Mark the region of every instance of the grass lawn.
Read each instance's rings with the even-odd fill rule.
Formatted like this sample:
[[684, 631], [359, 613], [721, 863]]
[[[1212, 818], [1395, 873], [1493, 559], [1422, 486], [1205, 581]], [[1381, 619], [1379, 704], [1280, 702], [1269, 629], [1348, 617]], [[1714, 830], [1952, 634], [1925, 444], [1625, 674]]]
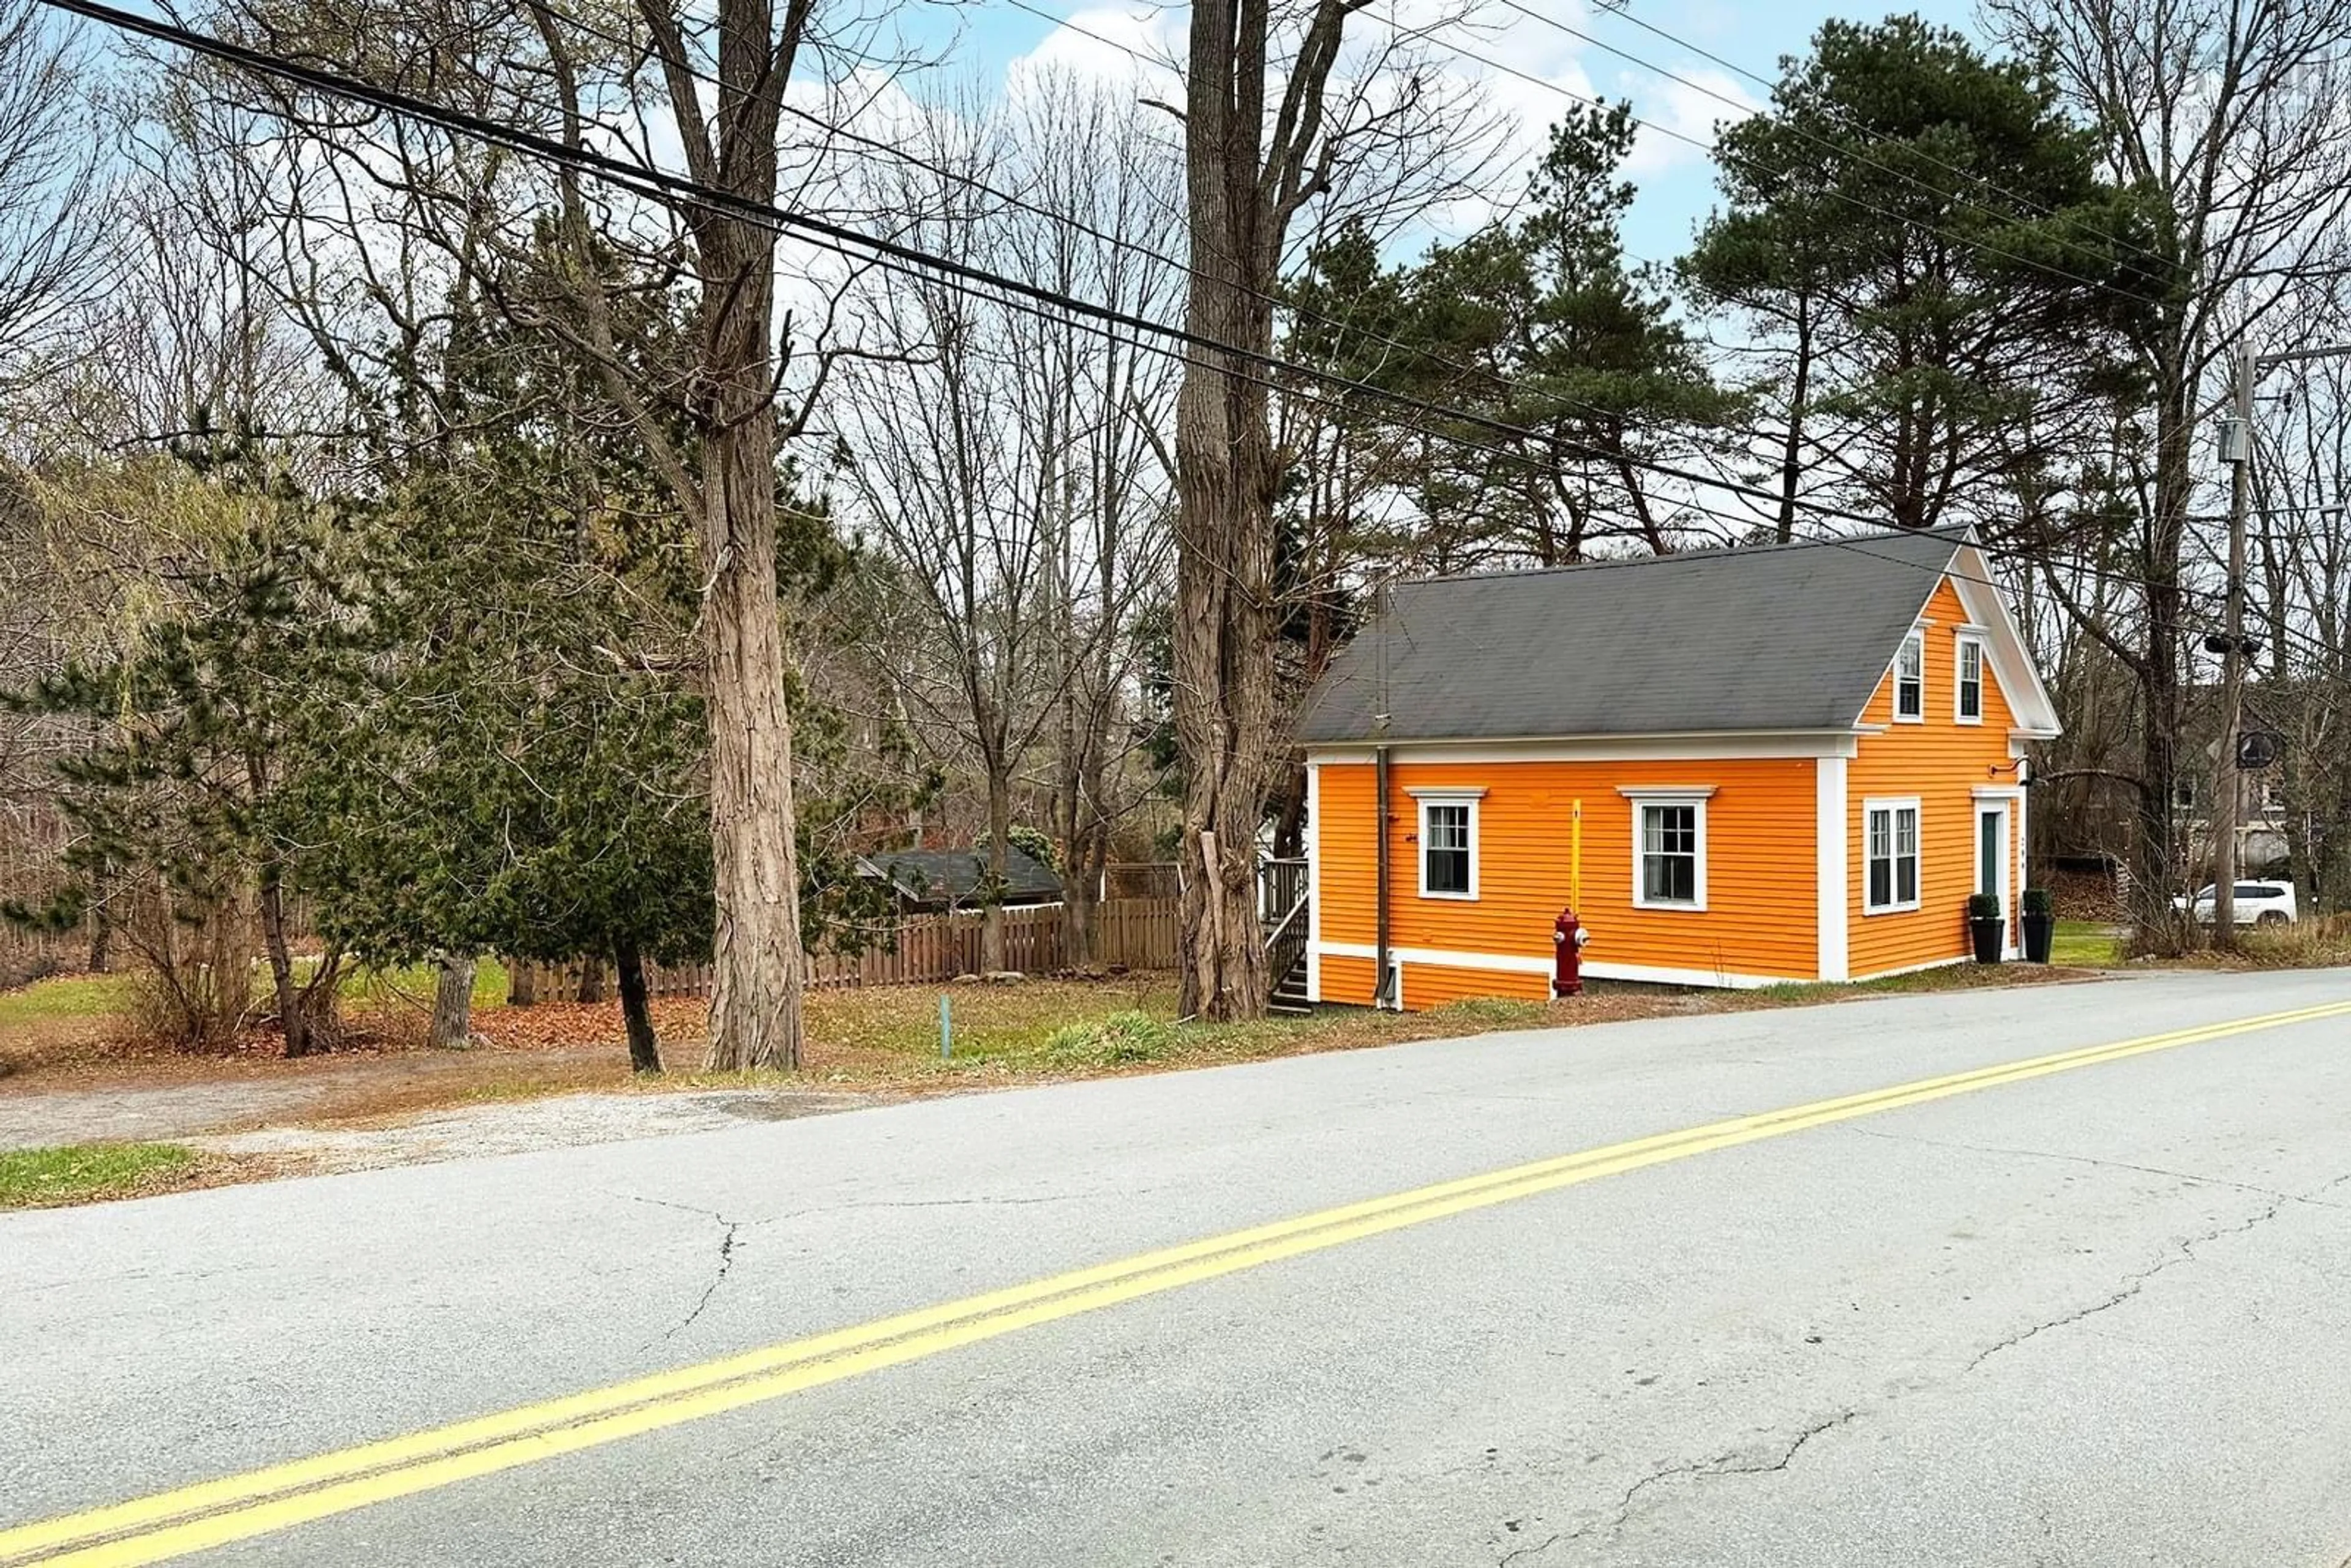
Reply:
[[41, 981], [16, 990], [0, 991], [0, 1030], [56, 1021], [102, 1018], [120, 1013], [128, 1004], [131, 979], [124, 974], [67, 977]]
[[2060, 920], [2055, 928], [2051, 959], [2054, 965], [2095, 967], [2111, 966], [2120, 961], [2121, 939], [2114, 927], [2091, 922]]
[[204, 1158], [191, 1148], [168, 1143], [107, 1143], [0, 1152], [0, 1209], [89, 1202], [151, 1193], [178, 1185], [196, 1173]]

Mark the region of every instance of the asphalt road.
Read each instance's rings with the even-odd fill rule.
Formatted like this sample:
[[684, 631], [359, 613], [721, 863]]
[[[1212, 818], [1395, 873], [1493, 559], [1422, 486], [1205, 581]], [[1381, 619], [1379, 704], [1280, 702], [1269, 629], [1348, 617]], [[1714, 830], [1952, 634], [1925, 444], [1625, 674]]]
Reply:
[[[10, 1528], [525, 1406], [505, 1445], [460, 1434], [90, 1524], [118, 1538], [57, 1561], [121, 1564], [242, 1532], [191, 1561], [282, 1564], [2347, 1564], [2351, 1541], [2351, 1011], [1767, 1123], [1730, 1120], [2048, 1054], [2351, 1000], [2351, 976], [2167, 977], [1483, 1038], [918, 1103], [675, 1137], [214, 1191], [89, 1209], [0, 1216], [0, 1563], [37, 1538]], [[1036, 1292], [772, 1358], [767, 1383], [707, 1375], [578, 1407], [543, 1402], [1311, 1213], [1366, 1207], [1142, 1274], [1112, 1268]], [[1703, 1126], [1496, 1184], [1377, 1205], [1387, 1195]]]

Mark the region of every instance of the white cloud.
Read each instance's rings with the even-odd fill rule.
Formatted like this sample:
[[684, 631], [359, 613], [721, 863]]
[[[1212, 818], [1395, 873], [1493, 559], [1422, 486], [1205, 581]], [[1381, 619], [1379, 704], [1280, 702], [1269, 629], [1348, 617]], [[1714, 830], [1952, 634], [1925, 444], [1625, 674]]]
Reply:
[[[1499, 147], [1479, 191], [1431, 210], [1400, 244], [1414, 251], [1430, 235], [1458, 237], [1507, 212], [1522, 195], [1531, 166], [1547, 141], [1549, 128], [1580, 101], [1629, 99], [1643, 121], [1622, 172], [1640, 186], [1686, 184], [1687, 172], [1708, 165], [1717, 122], [1741, 120], [1761, 107], [1756, 95], [1729, 72], [1660, 57], [1658, 64], [1682, 81], [1616, 62], [1559, 27], [1510, 10], [1480, 9], [1473, 25], [1460, 22], [1461, 0], [1392, 0], [1361, 15], [1357, 24], [1366, 47], [1377, 47], [1396, 33], [1418, 37], [1426, 59], [1459, 101], [1499, 120]], [[1181, 83], [1168, 64], [1183, 52], [1186, 14], [1180, 5], [1154, 5], [1134, 3], [1084, 5], [1008, 68], [1003, 90], [1014, 97], [1046, 69], [1110, 81], [1143, 96], [1172, 100]], [[1606, 39], [1611, 23], [1583, 4], [1541, 0], [1562, 25]], [[1612, 68], [1595, 80], [1594, 57]]]
[[1180, 91], [1180, 80], [1169, 63], [1181, 57], [1186, 30], [1181, 12], [1165, 6], [1097, 5], [1081, 8], [1008, 68], [1006, 91], [1016, 97], [1041, 73], [1052, 72], [1113, 81], [1161, 98]]
[[1719, 123], [1733, 123], [1750, 117], [1763, 107], [1757, 97], [1729, 74], [1712, 68], [1672, 68], [1677, 81], [1645, 74], [1628, 80], [1625, 89], [1644, 122], [1625, 169], [1627, 176], [1636, 181], [1689, 165], [1708, 162]]

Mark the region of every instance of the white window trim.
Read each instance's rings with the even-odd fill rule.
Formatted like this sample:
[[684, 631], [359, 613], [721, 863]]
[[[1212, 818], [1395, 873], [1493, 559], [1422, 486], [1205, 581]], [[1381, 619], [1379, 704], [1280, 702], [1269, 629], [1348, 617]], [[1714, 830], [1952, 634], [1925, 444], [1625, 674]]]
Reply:
[[[1635, 908], [1701, 913], [1708, 908], [1708, 803], [1718, 787], [1619, 786], [1618, 792], [1631, 801], [1632, 899]], [[1651, 806], [1687, 806], [1694, 809], [1697, 842], [1695, 860], [1695, 897], [1692, 901], [1652, 900], [1645, 894], [1643, 820], [1646, 809]]]
[[[1983, 715], [1988, 704], [1990, 658], [1988, 642], [1982, 632], [1963, 629], [1956, 634], [1954, 641], [1953, 716], [1956, 724], [1980, 727], [1984, 721]], [[1978, 660], [1977, 678], [1978, 713], [1971, 717], [1962, 711], [1963, 681], [1961, 677], [1961, 650], [1971, 645], [1976, 648]]]
[[[1862, 803], [1860, 852], [1860, 863], [1863, 870], [1862, 906], [1864, 916], [1916, 912], [1922, 908], [1925, 879], [1923, 814], [1920, 797], [1900, 798], [1866, 798]], [[1917, 814], [1917, 873], [1916, 878], [1917, 894], [1911, 900], [1877, 904], [1871, 902], [1869, 819], [1876, 811], [1898, 812], [1906, 810]], [[1898, 891], [1898, 875], [1891, 885]], [[1895, 826], [1889, 822], [1889, 831], [1892, 835]]]
[[[1461, 902], [1476, 902], [1479, 895], [1479, 851], [1481, 800], [1487, 790], [1482, 788], [1450, 789], [1418, 788], [1406, 791], [1418, 802], [1416, 859], [1418, 895], [1423, 899]], [[1430, 808], [1434, 806], [1463, 806], [1468, 811], [1468, 891], [1465, 892], [1431, 891], [1426, 877]]]
[[[1914, 628], [1906, 637], [1893, 666], [1895, 690], [1893, 695], [1892, 716], [1895, 723], [1923, 725], [1926, 717], [1928, 684], [1925, 653], [1925, 632], [1923, 628]], [[1902, 712], [1901, 689], [1903, 682], [1901, 654], [1913, 647], [1917, 649], [1918, 656], [1918, 712], [1915, 715], [1907, 715]]]

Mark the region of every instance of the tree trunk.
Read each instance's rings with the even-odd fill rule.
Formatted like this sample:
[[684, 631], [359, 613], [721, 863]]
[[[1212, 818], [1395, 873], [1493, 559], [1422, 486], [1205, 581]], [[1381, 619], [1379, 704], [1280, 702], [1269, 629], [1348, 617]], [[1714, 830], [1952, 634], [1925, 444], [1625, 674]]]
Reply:
[[[1280, 475], [1268, 423], [1266, 393], [1251, 365], [1238, 355], [1197, 348], [1187, 361], [1176, 407], [1177, 566], [1173, 652], [1175, 726], [1182, 770], [1181, 1012], [1215, 1020], [1259, 1018], [1267, 1008], [1263, 944], [1256, 895], [1256, 843], [1274, 745], [1273, 507]], [[1186, 186], [1190, 254], [1186, 324], [1196, 334], [1253, 354], [1270, 351], [1273, 322], [1268, 298], [1278, 278], [1282, 233], [1304, 187], [1294, 183], [1310, 151], [1302, 141], [1267, 147], [1268, 38], [1265, 11], [1236, 0], [1199, 0], [1190, 11], [1186, 100]], [[1340, 37], [1345, 8], [1318, 4], [1284, 93], [1286, 135], [1311, 138]], [[1311, 105], [1293, 120], [1290, 105]]]
[[[708, 1067], [720, 1071], [799, 1067], [801, 1037], [802, 965], [789, 714], [785, 698], [786, 659], [777, 583], [777, 425], [773, 402], [774, 234], [747, 223], [708, 214], [696, 223], [701, 293], [702, 375], [706, 380], [702, 487], [705, 510], [702, 565], [709, 587], [704, 604], [716, 907]], [[719, 133], [732, 187], [764, 202], [775, 193], [778, 109], [763, 88], [772, 40], [771, 10], [756, 0], [727, 0], [721, 7], [720, 78], [747, 89], [731, 124], [722, 94]]]
[[507, 1006], [512, 1007], [536, 1006], [539, 967], [536, 961], [517, 956], [509, 959], [507, 964], [508, 984]]
[[576, 999], [581, 1004], [599, 1004], [606, 999], [606, 966], [602, 955], [590, 954], [581, 957]]
[[649, 994], [642, 956], [634, 943], [623, 938], [615, 940], [613, 956], [632, 1070], [638, 1073], [660, 1073], [663, 1069], [649, 1006]]
[[474, 957], [444, 956], [439, 961], [429, 1043], [434, 1049], [455, 1050], [465, 1048], [472, 1039], [470, 1021], [473, 988], [476, 966]]
[[1784, 544], [1793, 541], [1794, 522], [1802, 476], [1802, 435], [1805, 420], [1813, 359], [1812, 299], [1808, 289], [1799, 296], [1792, 377], [1789, 395], [1788, 428], [1782, 452], [1782, 492], [1775, 529], [1776, 541]]
[[295, 982], [284, 915], [283, 891], [275, 864], [266, 866], [261, 875], [258, 903], [263, 935], [284, 1041], [283, 1053], [287, 1058], [299, 1058], [311, 1053], [308, 1012]]
[[2147, 614], [2145, 645], [2137, 669], [2142, 722], [2139, 800], [2132, 861], [2134, 895], [2128, 914], [2144, 944], [2151, 938], [2163, 946], [2184, 940], [2193, 931], [2172, 910], [2171, 894], [2179, 878], [2174, 810], [2181, 716], [2179, 666], [2184, 600], [2179, 585], [2180, 549], [2192, 488], [2192, 427], [2183, 374], [2159, 389], [2157, 408], [2155, 515], [2149, 521], [2142, 574]]
[[102, 974], [110, 971], [113, 931], [108, 900], [110, 885], [105, 866], [101, 865], [91, 875], [93, 900], [90, 910], [89, 943], [88, 963], [89, 973]]
[[1096, 914], [1098, 904], [1098, 884], [1091, 872], [1092, 849], [1086, 833], [1071, 836], [1065, 844], [1061, 875], [1064, 909], [1062, 961], [1071, 968], [1082, 971], [1097, 967]]
[[1006, 968], [1004, 898], [1010, 823], [1010, 783], [1000, 764], [991, 758], [987, 783], [988, 822], [982, 903], [980, 967], [983, 973], [1003, 972]]

